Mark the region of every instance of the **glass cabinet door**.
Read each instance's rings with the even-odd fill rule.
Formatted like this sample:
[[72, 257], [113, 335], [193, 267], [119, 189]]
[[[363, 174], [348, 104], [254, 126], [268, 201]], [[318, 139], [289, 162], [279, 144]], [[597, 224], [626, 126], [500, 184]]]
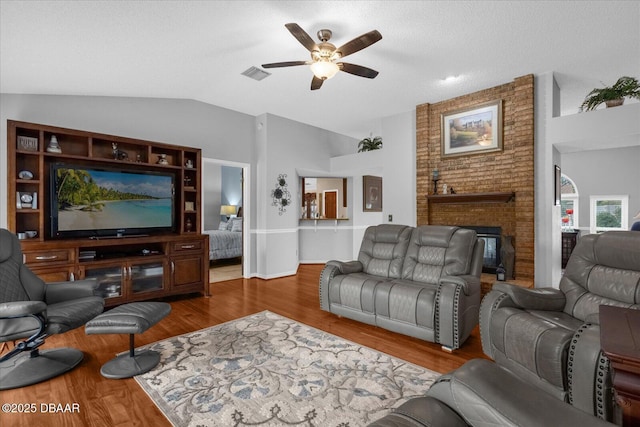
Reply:
[[146, 292], [160, 291], [164, 289], [164, 261], [156, 261], [158, 262], [153, 262], [137, 264], [132, 264], [127, 270], [131, 286], [131, 290], [132, 294], [136, 294]]
[[94, 294], [103, 298], [114, 298], [123, 296], [122, 286], [124, 269], [121, 264], [116, 266], [112, 266], [93, 268], [86, 268], [84, 276], [85, 279], [91, 279], [97, 281], [97, 287], [94, 291]]

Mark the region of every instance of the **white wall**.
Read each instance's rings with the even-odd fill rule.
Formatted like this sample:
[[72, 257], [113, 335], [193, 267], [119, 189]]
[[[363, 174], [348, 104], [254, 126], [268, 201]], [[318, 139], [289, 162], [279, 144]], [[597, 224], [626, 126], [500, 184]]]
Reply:
[[559, 94], [552, 72], [535, 76], [534, 99], [535, 122], [534, 159], [535, 166], [534, 170], [535, 206], [535, 252], [534, 256], [535, 268], [535, 287], [541, 287], [558, 286], [561, 275], [561, 240], [560, 207], [554, 205], [555, 164], [561, 166], [559, 152], [553, 147], [553, 137], [549, 134], [548, 125], [559, 106]]
[[221, 174], [222, 168], [220, 164], [214, 162], [209, 159], [203, 159], [202, 164], [202, 175], [203, 189], [202, 193], [203, 219], [203, 230], [216, 230], [220, 221], [219, 211], [220, 213], [221, 187]]
[[[351, 259], [356, 259], [365, 230], [368, 226], [389, 222], [389, 214], [393, 217], [393, 223], [416, 226], [416, 196], [416, 178], [415, 109], [408, 112], [381, 119], [380, 124], [383, 149], [367, 152], [350, 154], [331, 158], [331, 172], [335, 175], [353, 176], [353, 191], [349, 191], [353, 197], [351, 218], [353, 230]], [[363, 212], [362, 175], [382, 176], [383, 180], [383, 212]]]
[[383, 161], [384, 174], [383, 189], [384, 196], [383, 217], [383, 222], [388, 222], [388, 215], [393, 215], [393, 223], [415, 226], [417, 219], [416, 207], [417, 203], [417, 197], [425, 197], [425, 195], [416, 195], [416, 118], [415, 109], [408, 112], [385, 118], [382, 121], [383, 146], [387, 148]]
[[[299, 246], [309, 243], [326, 255], [336, 247], [336, 239], [322, 239], [308, 238], [300, 239], [300, 211], [302, 190], [298, 170], [329, 171], [332, 147], [358, 145], [353, 139], [318, 128], [266, 113], [256, 118], [257, 125], [256, 152], [258, 156], [256, 177], [257, 207], [257, 225], [255, 230], [257, 254], [256, 273], [258, 277], [269, 278], [296, 273], [300, 256]], [[274, 204], [270, 193], [276, 188], [278, 176], [282, 174], [286, 175], [287, 188], [291, 196], [291, 203], [282, 214]], [[316, 260], [318, 254], [301, 251]], [[338, 241], [344, 240], [344, 236], [337, 235]], [[334, 258], [328, 255], [320, 261]], [[307, 236], [308, 229], [302, 232]], [[341, 226], [348, 221], [341, 221]], [[345, 228], [339, 227], [341, 233]]]
[[[554, 206], [554, 166], [559, 165], [564, 172], [572, 175], [579, 169], [590, 177], [578, 191], [592, 194], [601, 189], [624, 188], [630, 196], [630, 217], [636, 214], [640, 197], [638, 190], [638, 165], [640, 161], [637, 149], [640, 145], [640, 103], [634, 103], [615, 108], [599, 110], [566, 116], [560, 116], [560, 90], [554, 78], [553, 71], [535, 76], [535, 268], [535, 287], [553, 286], [558, 287], [561, 276], [561, 211], [559, 206]], [[623, 159], [610, 150], [615, 150], [624, 147], [636, 147], [623, 152], [631, 157]], [[581, 197], [581, 225], [585, 214], [588, 215], [588, 204], [583, 212], [583, 201]], [[590, 179], [598, 175], [602, 179], [596, 183]], [[593, 150], [598, 150], [597, 154], [589, 153]]]
[[589, 195], [629, 195], [628, 216], [629, 228], [634, 221], [633, 217], [640, 211], [640, 145], [632, 147], [615, 148], [603, 150], [592, 150], [562, 154], [562, 171], [573, 180], [579, 190], [579, 226], [583, 233], [589, 233]]

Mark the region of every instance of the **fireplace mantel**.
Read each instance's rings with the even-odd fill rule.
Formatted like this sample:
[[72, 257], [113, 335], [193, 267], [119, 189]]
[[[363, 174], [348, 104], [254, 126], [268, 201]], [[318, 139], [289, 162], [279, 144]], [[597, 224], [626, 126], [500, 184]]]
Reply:
[[472, 203], [507, 203], [511, 201], [515, 198], [515, 192], [486, 192], [484, 193], [449, 194], [442, 194], [428, 195], [426, 196], [429, 203], [467, 204]]

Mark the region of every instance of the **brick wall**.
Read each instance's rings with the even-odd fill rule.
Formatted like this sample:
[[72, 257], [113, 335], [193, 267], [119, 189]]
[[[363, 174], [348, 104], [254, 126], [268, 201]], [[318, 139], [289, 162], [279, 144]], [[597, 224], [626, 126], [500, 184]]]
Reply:
[[[512, 235], [516, 252], [514, 275], [517, 279], [534, 279], [534, 75], [524, 75], [509, 83], [437, 103], [417, 105], [416, 113], [417, 224], [500, 226], [504, 235]], [[441, 154], [441, 114], [451, 111], [475, 106], [498, 99], [502, 99], [503, 139], [503, 149], [499, 152], [474, 154], [443, 158]], [[484, 203], [464, 204], [428, 203], [426, 195], [433, 193], [432, 171], [437, 168], [440, 172], [439, 193], [444, 183], [455, 189], [456, 193], [515, 192], [515, 199], [507, 203]]]

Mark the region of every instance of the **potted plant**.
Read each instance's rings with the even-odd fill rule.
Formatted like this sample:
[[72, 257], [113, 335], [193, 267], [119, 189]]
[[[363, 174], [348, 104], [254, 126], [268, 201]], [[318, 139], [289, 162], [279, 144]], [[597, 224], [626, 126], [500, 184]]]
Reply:
[[586, 97], [581, 107], [585, 111], [593, 110], [603, 103], [610, 107], [622, 105], [625, 97], [640, 99], [640, 85], [637, 79], [632, 77], [624, 76], [617, 80], [617, 81], [613, 86], [593, 89]]
[[382, 148], [382, 138], [378, 136], [374, 137], [368, 137], [361, 140], [358, 145], [358, 152], [373, 151]]

